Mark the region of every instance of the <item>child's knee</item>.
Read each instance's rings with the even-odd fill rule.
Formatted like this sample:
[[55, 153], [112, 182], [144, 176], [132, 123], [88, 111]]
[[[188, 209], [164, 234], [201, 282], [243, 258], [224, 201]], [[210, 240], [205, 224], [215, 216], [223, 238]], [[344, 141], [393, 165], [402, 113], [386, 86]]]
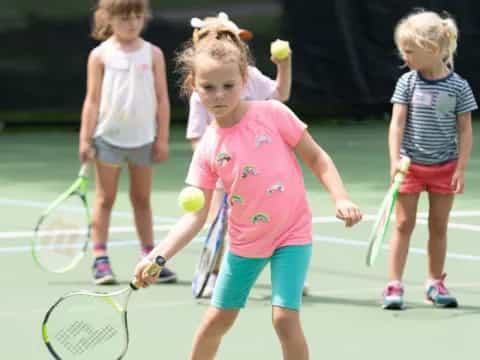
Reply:
[[396, 221], [395, 226], [397, 231], [403, 234], [410, 234], [413, 232], [416, 222], [416, 218], [414, 217], [407, 217], [405, 218], [398, 218]]
[[301, 328], [300, 325], [299, 315], [297, 311], [279, 308], [274, 308], [272, 319], [273, 325], [276, 331], [280, 338], [290, 338], [296, 335]]
[[105, 194], [101, 195], [97, 195], [96, 198], [96, 202], [98, 207], [104, 210], [112, 210], [115, 200], [115, 195], [110, 195]]
[[150, 209], [150, 197], [147, 195], [138, 194], [134, 193], [130, 193], [130, 197], [132, 205], [135, 209], [144, 210]]
[[216, 310], [214, 314], [209, 314], [204, 321], [202, 334], [209, 336], [217, 336], [225, 334], [231, 327], [235, 321], [236, 317], [236, 313], [234, 312], [220, 310]]

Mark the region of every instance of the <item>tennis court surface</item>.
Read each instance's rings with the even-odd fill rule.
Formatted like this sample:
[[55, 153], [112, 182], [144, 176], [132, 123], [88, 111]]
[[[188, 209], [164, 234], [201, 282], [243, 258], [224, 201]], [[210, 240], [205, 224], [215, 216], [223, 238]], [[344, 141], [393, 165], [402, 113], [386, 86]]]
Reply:
[[[459, 309], [437, 309], [423, 303], [423, 293], [426, 270], [425, 244], [427, 236], [425, 195], [421, 200], [419, 221], [414, 233], [405, 276], [407, 310], [400, 312], [382, 311], [379, 304], [381, 291], [386, 281], [386, 250], [382, 252], [373, 269], [365, 266], [366, 240], [377, 208], [387, 187], [388, 171], [386, 148], [386, 124], [379, 122], [361, 122], [312, 127], [312, 134], [334, 159], [354, 200], [366, 214], [365, 220], [353, 229], [345, 229], [341, 223], [332, 218], [333, 208], [329, 198], [308, 171], [304, 172], [314, 219], [314, 253], [308, 279], [312, 294], [305, 299], [302, 311], [303, 322], [311, 352], [311, 359], [348, 360], [352, 359], [391, 360], [428, 358], [437, 360], [478, 358], [478, 333], [480, 326], [480, 244], [478, 240], [480, 228], [480, 150], [474, 149], [466, 177], [466, 194], [456, 198], [450, 224], [447, 266], [447, 286], [459, 298]], [[60, 295], [72, 290], [93, 289], [90, 272], [91, 260], [90, 254], [73, 271], [60, 275], [43, 272], [33, 262], [29, 246], [36, 219], [45, 206], [72, 182], [78, 170], [77, 151], [77, 135], [74, 131], [22, 132], [0, 133], [0, 246], [1, 280], [0, 337], [2, 341], [2, 359], [40, 360], [51, 358], [41, 339], [41, 324], [45, 311]], [[180, 280], [177, 284], [157, 285], [134, 294], [129, 304], [130, 346], [126, 359], [158, 358], [186, 360], [194, 332], [207, 306], [207, 302], [192, 300], [190, 282], [202, 243], [197, 239], [171, 262], [170, 267], [178, 273]], [[252, 292], [248, 305], [224, 340], [217, 358], [221, 360], [258, 359], [278, 359], [282, 356], [270, 321], [269, 291], [269, 273], [265, 271]], [[168, 228], [181, 214], [176, 198], [182, 187], [191, 153], [189, 146], [183, 138], [184, 128], [173, 128], [172, 133], [171, 157], [167, 164], [156, 167], [153, 201], [157, 241], [161, 240]], [[128, 179], [124, 175], [113, 213], [110, 246], [111, 261], [117, 276], [122, 282], [119, 286], [100, 288], [109, 291], [127, 285], [139, 256], [138, 245], [128, 198]], [[93, 182], [89, 190], [89, 201], [93, 200]], [[480, 137], [478, 126], [473, 136]]]

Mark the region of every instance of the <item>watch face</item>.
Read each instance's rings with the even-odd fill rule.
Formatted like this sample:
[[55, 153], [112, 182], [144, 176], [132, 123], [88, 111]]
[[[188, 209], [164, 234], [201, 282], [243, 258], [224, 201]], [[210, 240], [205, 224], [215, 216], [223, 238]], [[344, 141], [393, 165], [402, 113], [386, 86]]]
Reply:
[[155, 260], [156, 263], [161, 266], [165, 266], [164, 265], [166, 262], [166, 260], [161, 256], [157, 256]]

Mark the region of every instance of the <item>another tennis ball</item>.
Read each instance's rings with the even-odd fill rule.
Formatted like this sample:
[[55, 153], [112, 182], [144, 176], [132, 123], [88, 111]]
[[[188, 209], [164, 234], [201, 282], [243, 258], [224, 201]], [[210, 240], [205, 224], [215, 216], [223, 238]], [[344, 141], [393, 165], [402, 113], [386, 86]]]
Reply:
[[189, 212], [194, 212], [198, 211], [203, 208], [205, 201], [204, 195], [202, 190], [198, 189], [199, 188], [189, 186], [183, 189], [180, 193], [178, 197], [178, 201], [179, 205], [184, 211]]
[[271, 54], [274, 58], [278, 60], [282, 60], [288, 57], [290, 53], [291, 49], [290, 50], [289, 42], [278, 39], [271, 43], [270, 51], [271, 49]]

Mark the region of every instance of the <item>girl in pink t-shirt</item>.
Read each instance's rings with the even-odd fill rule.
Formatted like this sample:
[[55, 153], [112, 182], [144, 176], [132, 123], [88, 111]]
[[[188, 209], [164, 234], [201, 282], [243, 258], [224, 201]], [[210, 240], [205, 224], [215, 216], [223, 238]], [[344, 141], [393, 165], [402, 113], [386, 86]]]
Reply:
[[203, 104], [214, 117], [214, 121], [207, 130], [194, 154], [186, 182], [203, 190], [206, 201], [204, 209], [183, 216], [164, 240], [135, 268], [135, 277], [143, 287], [154, 282], [156, 277], [144, 273], [151, 261], [159, 256], [168, 260], [187, 244], [202, 229], [207, 217], [208, 209], [217, 180], [221, 179], [229, 198], [229, 229], [230, 247], [224, 259], [209, 309], [195, 336], [190, 360], [214, 359], [222, 337], [234, 322], [260, 272], [269, 262], [271, 271], [273, 324], [280, 341], [284, 359], [305, 360], [309, 358], [307, 345], [301, 325], [299, 313], [302, 289], [311, 255], [312, 222], [301, 170], [295, 154], [303, 160], [331, 195], [336, 206], [336, 216], [350, 226], [361, 220], [361, 212], [350, 200], [335, 166], [328, 154], [313, 140], [303, 123], [284, 105], [274, 100], [249, 102], [241, 99], [241, 92], [246, 80], [247, 68], [247, 56], [236, 36], [219, 38], [212, 36], [199, 46], [186, 48], [178, 59], [185, 76], [184, 84], [188, 89], [197, 91]]
[[[276, 99], [282, 101], [287, 101], [291, 92], [292, 70], [291, 52], [287, 57], [281, 60], [271, 57], [272, 62], [276, 65], [277, 75], [275, 80], [271, 79], [254, 66], [249, 65], [247, 69], [247, 79], [241, 93], [241, 98], [247, 100], [259, 100]], [[225, 36], [238, 36], [238, 42], [247, 45], [246, 41], [251, 39], [253, 35], [250, 31], [240, 28], [224, 13], [220, 12], [217, 17], [206, 17], [205, 19], [191, 18], [191, 24], [194, 29], [192, 36], [192, 45], [197, 46], [203, 39], [207, 39], [214, 34], [219, 38]], [[201, 138], [214, 118], [202, 103], [197, 92], [193, 91], [189, 96], [189, 111], [186, 137], [191, 143], [193, 151], [197, 147]], [[207, 298], [212, 296], [219, 270], [225, 247], [223, 241], [220, 248], [218, 257], [202, 295]], [[219, 181], [210, 206], [209, 221], [214, 219], [223, 203], [224, 195], [223, 185]], [[308, 285], [304, 284], [304, 295], [308, 294]]]

